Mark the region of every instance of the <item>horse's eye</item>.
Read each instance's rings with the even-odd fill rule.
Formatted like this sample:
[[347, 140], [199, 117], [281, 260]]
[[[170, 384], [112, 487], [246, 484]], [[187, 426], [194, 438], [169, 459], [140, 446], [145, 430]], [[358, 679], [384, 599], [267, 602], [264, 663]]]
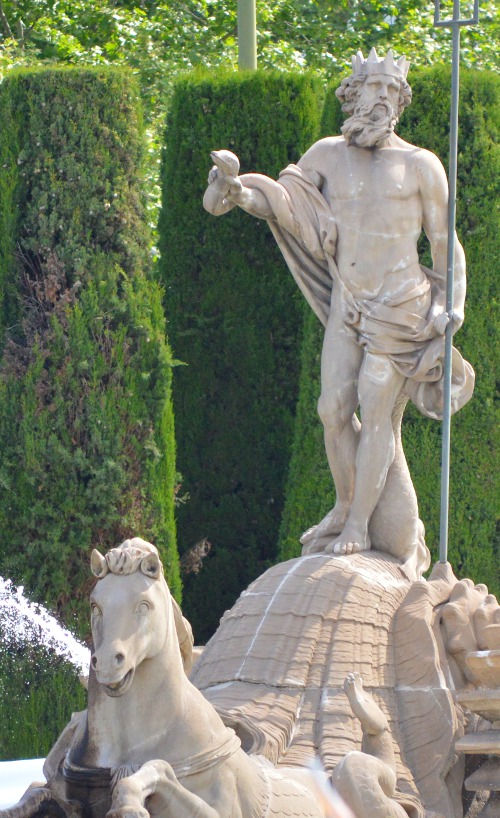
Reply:
[[143, 615], [148, 613], [149, 611], [149, 607], [148, 603], [143, 601], [139, 605], [137, 609], [138, 613]]
[[92, 602], [91, 606], [91, 610], [92, 616], [97, 617], [101, 615], [101, 610], [97, 604]]

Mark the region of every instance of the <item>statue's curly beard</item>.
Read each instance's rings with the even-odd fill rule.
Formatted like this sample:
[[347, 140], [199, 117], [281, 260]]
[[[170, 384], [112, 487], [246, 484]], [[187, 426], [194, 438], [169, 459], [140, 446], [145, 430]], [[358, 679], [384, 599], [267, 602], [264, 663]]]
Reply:
[[397, 111], [387, 102], [381, 101], [368, 104], [357, 103], [353, 115], [345, 121], [341, 129], [349, 145], [365, 148], [374, 148], [382, 146], [393, 132], [398, 119]]

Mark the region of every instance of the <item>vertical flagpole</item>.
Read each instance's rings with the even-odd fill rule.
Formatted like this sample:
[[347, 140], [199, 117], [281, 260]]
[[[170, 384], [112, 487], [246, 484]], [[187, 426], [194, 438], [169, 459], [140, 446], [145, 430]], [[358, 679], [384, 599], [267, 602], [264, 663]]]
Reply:
[[457, 175], [458, 135], [459, 67], [460, 53], [460, 28], [465, 25], [477, 24], [479, 17], [479, 0], [474, 0], [473, 18], [460, 20], [460, 0], [453, 0], [453, 18], [445, 21], [440, 20], [440, 1], [435, 0], [435, 8], [434, 25], [438, 27], [450, 27], [452, 31], [452, 74], [450, 128], [448, 229], [446, 300], [446, 311], [450, 320], [446, 328], [445, 335], [444, 394], [442, 437], [441, 476], [441, 496], [439, 562], [447, 563], [448, 547], [449, 499], [451, 404], [451, 367], [452, 351], [455, 251], [456, 199]]
[[238, 64], [239, 70], [255, 70], [257, 66], [256, 25], [256, 0], [238, 0]]

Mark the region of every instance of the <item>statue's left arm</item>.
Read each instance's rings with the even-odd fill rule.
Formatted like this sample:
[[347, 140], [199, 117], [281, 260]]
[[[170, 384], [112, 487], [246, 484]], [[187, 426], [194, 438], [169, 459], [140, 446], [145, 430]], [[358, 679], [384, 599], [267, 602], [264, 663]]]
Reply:
[[[440, 334], [445, 330], [448, 320], [446, 309], [447, 250], [448, 240], [448, 184], [444, 169], [438, 158], [432, 153], [423, 150], [418, 152], [417, 167], [419, 190], [422, 207], [422, 217], [423, 229], [430, 243], [433, 262], [433, 301], [429, 318], [434, 321], [436, 329]], [[454, 280], [453, 311], [453, 330], [454, 332], [463, 324], [466, 286], [466, 267], [464, 251], [455, 233]]]

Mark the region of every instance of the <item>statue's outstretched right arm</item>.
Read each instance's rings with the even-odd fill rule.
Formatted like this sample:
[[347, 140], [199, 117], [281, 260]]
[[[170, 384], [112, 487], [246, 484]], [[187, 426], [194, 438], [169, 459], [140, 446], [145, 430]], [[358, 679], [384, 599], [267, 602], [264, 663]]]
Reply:
[[211, 156], [215, 163], [209, 174], [208, 181], [208, 186], [205, 192], [203, 202], [205, 209], [213, 215], [222, 215], [230, 210], [236, 205], [258, 218], [272, 220], [276, 219], [275, 208], [277, 200], [283, 201], [286, 195], [281, 185], [268, 177], [261, 174], [246, 174], [238, 177], [239, 162], [236, 156], [228, 151], [213, 151]]

